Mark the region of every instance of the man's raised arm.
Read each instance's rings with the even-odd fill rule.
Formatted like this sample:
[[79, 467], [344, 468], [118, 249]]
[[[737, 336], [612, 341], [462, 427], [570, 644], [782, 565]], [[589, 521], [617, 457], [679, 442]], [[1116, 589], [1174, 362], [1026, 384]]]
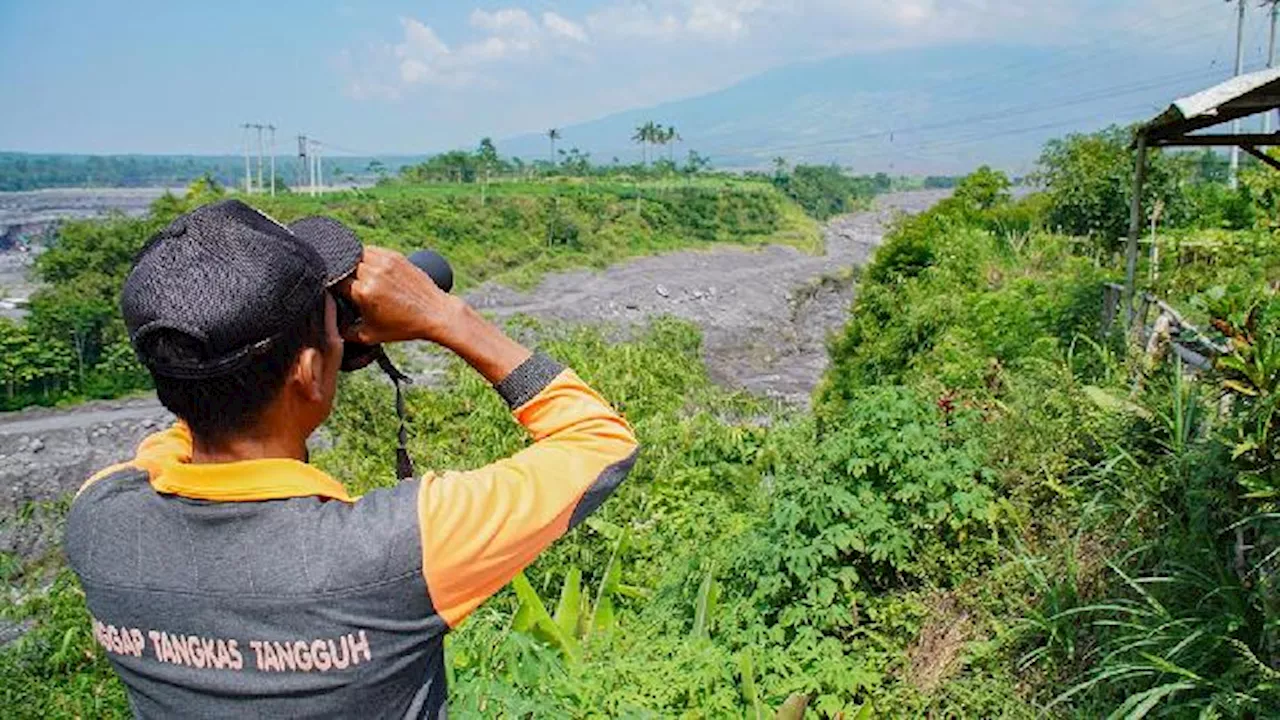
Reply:
[[474, 471], [425, 475], [418, 497], [424, 575], [434, 608], [452, 628], [538, 556], [543, 549], [594, 511], [624, 479], [635, 461], [639, 445], [629, 425], [603, 399], [572, 372], [544, 355], [532, 354], [460, 300], [444, 293], [400, 255], [369, 247], [348, 290], [361, 309], [363, 321], [351, 338], [370, 344], [413, 339], [431, 340], [453, 351], [491, 382], [513, 410], [515, 419], [530, 431], [535, 444], [512, 457]]

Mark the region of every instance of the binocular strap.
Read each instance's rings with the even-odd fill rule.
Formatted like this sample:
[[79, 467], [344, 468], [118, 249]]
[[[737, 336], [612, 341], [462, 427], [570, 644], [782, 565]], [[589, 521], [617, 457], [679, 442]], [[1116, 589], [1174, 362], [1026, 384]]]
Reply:
[[412, 379], [400, 371], [395, 366], [382, 348], [378, 348], [376, 362], [392, 381], [395, 388], [395, 403], [399, 424], [397, 435], [398, 444], [396, 451], [397, 479], [402, 480], [414, 477], [415, 473], [413, 463], [407, 451], [407, 414], [404, 399], [403, 385], [412, 384]]

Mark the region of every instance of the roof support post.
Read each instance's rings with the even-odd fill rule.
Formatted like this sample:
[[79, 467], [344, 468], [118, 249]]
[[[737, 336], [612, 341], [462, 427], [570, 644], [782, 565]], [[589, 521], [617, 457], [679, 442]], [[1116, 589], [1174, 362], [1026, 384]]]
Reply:
[[1131, 330], [1135, 315], [1134, 303], [1139, 235], [1142, 229], [1142, 196], [1146, 178], [1148, 138], [1142, 130], [1137, 133], [1135, 171], [1130, 212], [1130, 224], [1126, 249], [1126, 271], [1123, 302], [1127, 315], [1126, 329]]
[[1280, 162], [1260, 150], [1256, 147], [1251, 145], [1241, 145], [1242, 149], [1249, 154], [1270, 167], [1276, 170], [1280, 170]]

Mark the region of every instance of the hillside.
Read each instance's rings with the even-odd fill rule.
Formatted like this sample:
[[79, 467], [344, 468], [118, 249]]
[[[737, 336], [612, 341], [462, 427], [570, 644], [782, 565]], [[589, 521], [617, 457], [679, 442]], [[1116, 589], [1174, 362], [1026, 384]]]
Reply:
[[[861, 173], [881, 171], [904, 174], [962, 174], [983, 163], [1023, 173], [1045, 140], [1065, 133], [1144, 117], [1180, 93], [1190, 91], [1221, 75], [1202, 60], [1137, 55], [1114, 49], [1101, 56], [1087, 47], [1076, 49], [993, 47], [984, 45], [884, 51], [790, 65], [763, 73], [716, 92], [616, 114], [563, 128], [559, 148], [578, 147], [603, 163], [615, 156], [625, 163], [637, 160], [641, 149], [629, 141], [637, 125], [649, 120], [676, 126], [685, 141], [674, 150], [683, 155], [689, 148], [710, 156], [716, 167], [766, 167], [779, 154], [794, 162], [837, 162]], [[542, 134], [532, 134], [501, 141], [502, 152], [527, 157], [546, 157], [549, 143]], [[1126, 84], [1103, 79], [1109, 67], [1126, 67]]]

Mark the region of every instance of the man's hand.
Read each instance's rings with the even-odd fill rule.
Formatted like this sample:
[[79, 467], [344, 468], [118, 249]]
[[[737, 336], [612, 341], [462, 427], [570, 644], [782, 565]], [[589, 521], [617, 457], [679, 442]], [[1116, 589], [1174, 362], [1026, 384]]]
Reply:
[[347, 332], [345, 339], [370, 345], [411, 340], [424, 340], [436, 343], [455, 352], [492, 383], [500, 382], [531, 355], [530, 351], [508, 337], [463, 301], [440, 290], [428, 275], [398, 253], [378, 247], [366, 247], [361, 261], [352, 277], [339, 286], [338, 291], [347, 295], [356, 304], [362, 319]]
[[346, 339], [370, 345], [411, 340], [426, 340], [447, 346], [448, 330], [455, 324], [463, 303], [439, 289], [428, 275], [399, 253], [382, 248], [365, 247], [363, 256], [352, 277], [342, 283], [338, 289], [355, 303], [361, 318], [347, 333]]

